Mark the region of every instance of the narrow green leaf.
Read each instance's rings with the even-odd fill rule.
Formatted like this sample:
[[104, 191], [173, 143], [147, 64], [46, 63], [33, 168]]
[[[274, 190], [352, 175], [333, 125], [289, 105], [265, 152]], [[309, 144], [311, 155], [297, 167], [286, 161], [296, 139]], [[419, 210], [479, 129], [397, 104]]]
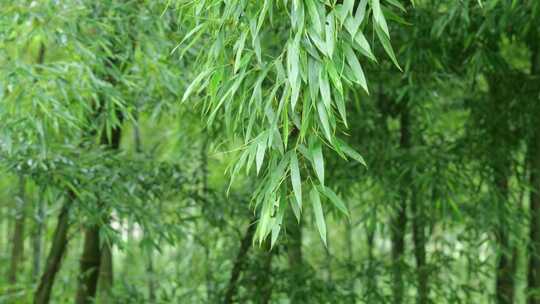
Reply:
[[338, 210], [348, 217], [349, 217], [349, 213], [345, 203], [343, 201], [336, 193], [329, 188], [321, 185], [318, 188], [320, 192], [322, 192]]
[[385, 18], [380, 5], [380, 0], [372, 0], [373, 17], [375, 25], [377, 26], [378, 25], [383, 32], [386, 36], [386, 37], [390, 37], [387, 23], [386, 22]]
[[262, 57], [261, 50], [260, 39], [258, 35], [257, 26], [255, 19], [251, 19], [250, 22], [249, 26], [252, 39], [252, 46], [255, 52], [258, 63], [262, 63]]
[[355, 36], [359, 29], [361, 23], [358, 20], [358, 19], [352, 16], [348, 16], [345, 20], [345, 24], [344, 22], [345, 27], [351, 36], [351, 37], [355, 37]]
[[310, 19], [316, 32], [320, 34], [322, 33], [322, 25], [319, 13], [317, 9], [316, 2], [315, 0], [306, 0], [306, 3], [308, 8], [308, 12], [310, 16]]
[[317, 227], [320, 234], [322, 240], [326, 248], [326, 225], [323, 212], [319, 194], [315, 187], [314, 186], [310, 192], [310, 196], [314, 212]]
[[341, 76], [337, 70], [337, 69], [334, 64], [331, 60], [325, 60], [325, 68], [327, 71], [334, 88], [338, 91], [339, 94], [343, 94], [344, 92], [341, 80]]
[[355, 37], [355, 41], [358, 46], [361, 53], [370, 59], [376, 62], [376, 59], [366, 38], [363, 33], [359, 31], [356, 35]]
[[234, 74], [236, 74], [240, 66], [241, 61], [242, 57], [242, 53], [244, 49], [245, 43], [247, 36], [247, 31], [244, 31], [241, 35], [240, 39], [237, 41], [236, 48], [236, 52], [235, 61], [233, 69]]
[[402, 70], [397, 60], [390, 42], [389, 37], [389, 36], [384, 33], [380, 26], [376, 25], [375, 26], [375, 30], [380, 42], [381, 42], [385, 51], [391, 59], [395, 66], [401, 71], [403, 71]]
[[292, 2], [291, 23], [293, 27], [297, 32], [301, 32], [303, 28], [304, 24], [304, 8], [303, 4], [301, 0], [293, 0]]
[[338, 111], [346, 127], [348, 127], [348, 125], [346, 115], [346, 108], [343, 95], [341, 94], [336, 94], [334, 99], [336, 100], [336, 104], [338, 109]]
[[302, 208], [302, 195], [301, 178], [300, 173], [297, 156], [295, 151], [292, 151], [291, 156], [290, 163], [291, 177], [291, 181], [298, 209], [301, 210]]
[[331, 106], [331, 91], [327, 73], [323, 68], [319, 72], [319, 85], [320, 91], [324, 105], [329, 109]]
[[331, 58], [333, 55], [335, 47], [335, 26], [333, 14], [328, 14], [327, 18], [326, 19], [325, 28], [326, 48], [328, 52], [328, 56]]
[[280, 204], [277, 216], [275, 217], [274, 222], [272, 227], [271, 238], [271, 249], [273, 248], [281, 230], [285, 208], [285, 207], [284, 203], [283, 205]]
[[184, 42], [190, 38], [200, 30], [202, 29], [205, 24], [203, 22], [195, 27], [187, 34], [184, 37], [178, 45], [174, 47], [170, 53], [171, 54], [173, 54]]
[[366, 10], [367, 2], [367, 0], [361, 0], [359, 5], [354, 16], [351, 16], [353, 15], [347, 17], [344, 23], [345, 27], [352, 37], [355, 37], [364, 19]]
[[272, 209], [274, 202], [270, 200], [266, 200], [263, 202], [263, 206], [261, 212], [258, 228], [258, 235], [259, 245], [261, 245], [263, 241], [270, 232], [271, 230], [270, 228], [272, 220]]
[[322, 124], [323, 130], [329, 142], [332, 142], [332, 133], [330, 127], [326, 110], [324, 104], [320, 101], [318, 102], [317, 103], [317, 108], [320, 120]]
[[310, 58], [308, 61], [308, 74], [309, 86], [310, 96], [313, 101], [317, 100], [319, 89], [320, 91], [319, 80], [319, 71], [320, 67], [318, 62]]
[[303, 103], [301, 124], [300, 133], [300, 138], [302, 141], [305, 137], [307, 133], [310, 126], [310, 121], [311, 117], [310, 112], [311, 114], [311, 105], [309, 97], [306, 93], [304, 97]]
[[320, 51], [323, 54], [327, 56], [330, 56], [330, 53], [328, 48], [327, 47], [326, 41], [322, 41], [324, 40], [315, 32], [310, 32], [308, 33], [311, 40]]
[[266, 14], [268, 10], [270, 4], [270, 0], [264, 0], [263, 6], [260, 13], [259, 12], [259, 16], [257, 24], [256, 32], [255, 36], [258, 36], [258, 34], [266, 17]]
[[361, 164], [367, 167], [367, 165], [364, 159], [360, 154], [347, 144], [343, 141], [338, 139], [338, 142], [342, 151], [348, 156], [359, 162]]
[[[406, 12], [406, 10], [404, 6], [397, 0], [385, 0], [385, 1], [394, 6], [400, 9], [401, 11]], [[481, 0], [477, 0], [479, 1]]]
[[298, 205], [296, 201], [296, 199], [291, 197], [290, 202], [291, 207], [296, 218], [298, 223], [300, 222], [301, 216], [301, 210]]
[[362, 68], [356, 56], [356, 55], [352, 49], [349, 45], [345, 45], [344, 47], [345, 49], [345, 53], [347, 61], [353, 72], [355, 76], [356, 80], [356, 82], [360, 84], [363, 89], [369, 94], [369, 92], [366, 79]]
[[263, 136], [264, 139], [260, 140], [259, 141], [257, 145], [256, 160], [256, 168], [257, 174], [259, 174], [264, 158], [266, 148], [267, 144], [266, 136]]
[[189, 97], [193, 91], [193, 90], [197, 88], [201, 81], [210, 74], [211, 70], [207, 69], [200, 73], [192, 82], [188, 87], [184, 93], [182, 100], [182, 102], [185, 102]]
[[318, 141], [317, 143], [316, 143], [310, 147], [310, 152], [312, 156], [313, 161], [316, 174], [321, 184], [324, 185], [324, 162], [321, 145]]
[[292, 92], [291, 93], [291, 101], [292, 109], [294, 109], [298, 99], [300, 91], [300, 77], [299, 73], [300, 67], [299, 56], [298, 52], [299, 48], [299, 38], [296, 38], [293, 43], [289, 43], [287, 51], [287, 58], [288, 78], [291, 88]]

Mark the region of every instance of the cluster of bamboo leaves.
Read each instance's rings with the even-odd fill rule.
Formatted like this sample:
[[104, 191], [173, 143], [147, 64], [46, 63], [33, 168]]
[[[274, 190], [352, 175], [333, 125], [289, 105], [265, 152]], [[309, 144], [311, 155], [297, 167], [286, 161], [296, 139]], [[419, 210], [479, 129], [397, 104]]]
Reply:
[[[242, 143], [238, 148], [242, 151], [231, 169], [231, 180], [242, 170], [249, 172], [254, 167], [260, 183], [254, 195], [254, 207], [261, 212], [257, 233], [259, 244], [271, 233], [272, 246], [279, 235], [286, 209], [291, 208], [299, 221], [305, 200], [311, 204], [322, 240], [326, 243], [326, 226], [320, 196], [325, 197], [339, 210], [348, 215], [346, 206], [336, 193], [325, 185], [325, 153], [336, 153], [345, 159], [350, 158], [365, 165], [363, 157], [346, 143], [348, 93], [360, 87], [368, 93], [368, 86], [361, 62], [376, 60], [364, 29], [372, 26], [379, 42], [398, 68], [400, 68], [390, 43], [390, 33], [382, 10], [386, 10], [379, 0], [347, 0], [342, 2], [309, 0], [277, 1], [265, 0], [262, 4], [246, 1], [225, 2], [217, 1], [179, 2], [179, 9], [182, 17], [193, 22], [192, 29], [177, 47], [183, 53], [196, 52], [196, 62], [202, 67], [184, 93], [183, 102], [197, 94], [204, 102], [204, 111], [210, 126], [219, 114], [235, 138], [241, 137]], [[405, 10], [398, 1], [387, 1], [386, 5], [392, 5]]]

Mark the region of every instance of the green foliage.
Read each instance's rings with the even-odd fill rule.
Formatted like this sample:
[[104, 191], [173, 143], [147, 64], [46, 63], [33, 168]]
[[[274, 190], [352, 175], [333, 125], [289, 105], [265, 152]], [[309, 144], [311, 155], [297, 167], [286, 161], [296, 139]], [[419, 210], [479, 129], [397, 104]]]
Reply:
[[356, 90], [358, 85], [368, 92], [367, 81], [359, 59], [376, 60], [364, 33], [371, 23], [376, 29], [380, 42], [399, 68], [390, 43], [389, 29], [379, 1], [345, 1], [339, 4], [314, 0], [273, 1], [265, 0], [262, 5], [247, 1], [229, 2], [214, 1], [182, 2], [177, 4], [182, 17], [193, 22], [193, 28], [178, 45], [182, 53], [195, 52], [195, 62], [202, 67], [184, 94], [184, 101], [194, 94], [203, 100], [208, 123], [212, 124], [219, 112], [233, 138], [242, 138], [241, 153], [232, 170], [232, 179], [243, 168], [250, 170], [254, 158], [257, 175], [261, 175], [262, 182], [255, 198], [255, 207], [260, 207], [262, 227], [258, 231], [261, 241], [277, 222], [270, 224], [266, 221], [286, 207], [289, 199], [280, 200], [278, 196], [293, 196], [290, 192], [276, 195], [289, 189], [287, 174], [291, 174], [292, 189], [299, 208], [294, 209], [301, 212], [302, 200], [298, 166], [304, 169], [303, 181], [311, 180], [313, 173], [324, 186], [324, 162], [322, 146], [332, 149], [342, 156], [348, 155], [358, 160], [362, 157], [348, 146], [344, 155], [340, 139], [347, 124], [346, 110], [349, 91]]
[[81, 286], [87, 234], [96, 228], [99, 246], [94, 260], [105, 261], [105, 249], [111, 249], [112, 268], [100, 263], [96, 303], [532, 303], [539, 291], [540, 221], [540, 140], [540, 51], [540, 2], [504, 0], [462, 1], [332, 0], [243, 0], [7, 1], [3, 2], [0, 23], [0, 265], [8, 265], [0, 277], [0, 303], [29, 303], [35, 301], [38, 288], [51, 271], [46, 265], [53, 257], [64, 218], [66, 231], [50, 303], [72, 303]]

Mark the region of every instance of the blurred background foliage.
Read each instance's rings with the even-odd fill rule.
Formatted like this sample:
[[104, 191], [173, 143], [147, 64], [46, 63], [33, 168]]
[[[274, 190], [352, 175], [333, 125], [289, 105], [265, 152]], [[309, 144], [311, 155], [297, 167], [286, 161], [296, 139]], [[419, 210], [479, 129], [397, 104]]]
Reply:
[[0, 18], [0, 272], [0, 303], [540, 303], [540, 2], [531, 0], [402, 0], [266, 0], [262, 1], [38, 0], [3, 0]]

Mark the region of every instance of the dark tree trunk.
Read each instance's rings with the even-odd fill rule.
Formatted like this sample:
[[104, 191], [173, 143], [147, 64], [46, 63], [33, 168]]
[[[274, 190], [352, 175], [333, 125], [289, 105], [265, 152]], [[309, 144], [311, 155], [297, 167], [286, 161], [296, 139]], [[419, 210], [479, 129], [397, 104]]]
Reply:
[[[527, 286], [528, 304], [540, 304], [540, 118], [540, 110], [536, 104], [535, 114], [532, 120], [533, 126], [532, 130], [533, 134], [528, 144], [530, 176], [530, 184], [531, 188], [530, 197], [530, 237]], [[533, 36], [533, 43], [531, 49], [531, 74], [536, 77], [540, 77], [540, 53], [538, 41]]]
[[272, 283], [271, 279], [272, 273], [272, 264], [273, 252], [271, 251], [270, 244], [269, 240], [267, 240], [264, 246], [260, 249], [261, 253], [257, 259], [262, 261], [262, 268], [259, 272], [258, 270], [255, 285], [256, 283], [256, 289], [258, 292], [259, 296], [256, 298], [255, 303], [260, 304], [267, 304], [271, 302], [272, 290]]
[[509, 229], [511, 217], [510, 210], [509, 181], [511, 177], [512, 160], [511, 158], [512, 140], [513, 134], [510, 128], [510, 123], [511, 117], [508, 108], [509, 104], [504, 91], [501, 90], [502, 86], [500, 84], [506, 76], [493, 73], [487, 76], [489, 87], [489, 110], [481, 115], [488, 115], [486, 129], [489, 135], [487, 138], [489, 144], [493, 147], [487, 160], [492, 172], [492, 179], [491, 183], [492, 199], [496, 208], [497, 216], [494, 231], [498, 249], [498, 258], [496, 266], [495, 293], [496, 304], [509, 304], [514, 302], [514, 294], [515, 290], [514, 281], [515, 272], [514, 251], [514, 247], [510, 241]]
[[[355, 284], [356, 277], [355, 272], [355, 266], [353, 252], [353, 243], [352, 230], [353, 232], [352, 222], [348, 219], [345, 224], [346, 247], [347, 253], [347, 265], [350, 271], [349, 270], [348, 284], [349, 302], [354, 303], [356, 299]], [[347, 209], [350, 210], [350, 205], [348, 201], [346, 201]]]
[[[396, 214], [392, 220], [391, 226], [392, 234], [391, 236], [392, 242], [393, 278], [392, 277], [393, 284], [392, 288], [393, 292], [393, 303], [398, 304], [403, 302], [404, 292], [404, 283], [403, 279], [405, 246], [405, 240], [407, 221], [407, 197], [408, 193], [406, 184], [410, 179], [405, 177], [400, 189], [400, 199]], [[410, 115], [408, 106], [405, 102], [400, 114], [400, 149], [406, 151], [410, 149], [411, 145]]]
[[[374, 247], [375, 231], [374, 227], [370, 227], [370, 224], [366, 229], [366, 242], [368, 253], [368, 267], [367, 271], [368, 275], [366, 286], [367, 285], [365, 298], [366, 298], [368, 303], [372, 303], [376, 301], [376, 297], [375, 296], [378, 290], [377, 281], [377, 276], [375, 266]], [[351, 303], [355, 303], [354, 301]]]
[[530, 143], [529, 148], [531, 158], [530, 163], [530, 183], [531, 187], [530, 200], [530, 238], [528, 276], [528, 304], [540, 304], [540, 127], [537, 126], [534, 136]]
[[[43, 198], [41, 195], [36, 202], [35, 223], [33, 238], [33, 277], [34, 281], [38, 280], [41, 269], [42, 244], [44, 221], [44, 205]], [[46, 48], [42, 42], [39, 49], [37, 63], [40, 65], [44, 63]]]
[[306, 293], [304, 265], [302, 250], [302, 222], [298, 223], [292, 212], [288, 212], [286, 230], [287, 228], [287, 250], [289, 267], [289, 271], [292, 276], [293, 280], [296, 284], [290, 286], [289, 297], [291, 303], [304, 303], [306, 300]]
[[513, 303], [514, 297], [514, 263], [512, 259], [513, 255], [513, 249], [511, 246], [507, 229], [507, 219], [506, 204], [508, 197], [508, 179], [506, 174], [502, 172], [496, 172], [496, 185], [498, 194], [497, 203], [498, 205], [499, 221], [496, 233], [499, 247], [499, 256], [496, 271], [496, 299], [498, 304], [508, 304]]
[[239, 279], [242, 271], [247, 261], [247, 256], [252, 243], [253, 237], [256, 229], [256, 225], [254, 221], [251, 221], [241, 241], [239, 250], [235, 259], [229, 280], [229, 282], [225, 292], [223, 303], [228, 304], [233, 303], [236, 292]]
[[101, 261], [101, 253], [99, 233], [99, 226], [94, 225], [86, 229], [82, 256], [80, 260], [80, 264], [79, 285], [77, 290], [76, 299], [77, 304], [93, 303], [96, 293]]
[[416, 262], [417, 290], [417, 304], [425, 304], [429, 303], [429, 290], [428, 277], [429, 273], [427, 268], [426, 255], [426, 250], [425, 221], [426, 217], [424, 211], [424, 207], [418, 199], [416, 193], [416, 189], [412, 189], [413, 193], [411, 195], [411, 211], [413, 215], [412, 223], [414, 250], [414, 254]]
[[44, 217], [45, 215], [43, 198], [41, 197], [37, 200], [37, 204], [35, 214], [35, 225], [33, 239], [33, 277], [35, 281], [37, 281], [41, 272], [41, 263], [43, 243], [43, 237]]
[[55, 230], [51, 247], [39, 284], [34, 296], [34, 304], [45, 304], [49, 303], [52, 288], [57, 274], [60, 269], [61, 262], [66, 250], [67, 244], [68, 243], [67, 234], [69, 226], [69, 211], [72, 203], [75, 198], [75, 194], [70, 191], [67, 200], [62, 207], [57, 221], [57, 225]]
[[153, 248], [149, 248], [148, 251], [148, 255], [147, 268], [146, 270], [149, 277], [148, 280], [148, 290], [149, 302], [151, 303], [155, 303], [156, 301], [156, 286], [157, 288], [155, 273], [153, 255]]
[[[98, 281], [101, 270], [100, 268], [103, 251], [100, 242], [100, 227], [98, 224], [94, 224], [86, 229], [82, 257], [81, 255], [80, 266], [79, 285], [77, 290], [76, 299], [76, 304], [88, 303], [92, 303], [95, 299]], [[121, 126], [115, 126], [112, 130], [110, 139], [107, 137], [106, 132], [103, 132], [101, 139], [101, 144], [106, 146], [112, 150], [119, 150], [122, 132]], [[106, 271], [111, 271], [111, 277], [112, 275], [112, 253], [109, 249], [110, 257], [110, 266], [111, 268]], [[117, 116], [120, 123], [123, 121], [123, 117], [121, 113], [117, 112]], [[102, 202], [97, 202], [103, 207], [104, 207]]]
[[108, 242], [104, 242], [101, 254], [101, 260], [99, 280], [99, 290], [101, 303], [106, 303], [110, 302], [111, 290], [113, 285], [114, 279], [114, 275], [112, 250], [111, 246]]
[[20, 265], [23, 260], [24, 250], [24, 237], [25, 229], [26, 211], [25, 182], [24, 178], [21, 174], [19, 177], [19, 192], [17, 196], [16, 217], [14, 232], [12, 242], [12, 248], [10, 265], [10, 269], [8, 275], [8, 282], [11, 284], [15, 284], [17, 281], [17, 276], [19, 272]]

